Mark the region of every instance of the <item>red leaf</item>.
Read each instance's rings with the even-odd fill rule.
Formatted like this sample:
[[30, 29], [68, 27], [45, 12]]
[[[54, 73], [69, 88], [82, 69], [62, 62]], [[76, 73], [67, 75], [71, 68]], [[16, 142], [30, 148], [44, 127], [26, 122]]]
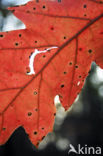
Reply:
[[[66, 110], [70, 107], [73, 102], [83, 86], [86, 77], [90, 69], [92, 61], [96, 61], [103, 68], [103, 1], [97, 0], [77, 0], [79, 1], [71, 0], [63, 0], [59, 4], [56, 0], [52, 1], [48, 0], [47, 1], [43, 0], [38, 3], [33, 0], [26, 5], [17, 7], [10, 8], [10, 10], [13, 10], [15, 16], [16, 16], [24, 22], [27, 28], [28, 29], [8, 32], [2, 33], [0, 35], [0, 77], [0, 144], [4, 144], [16, 128], [20, 126], [24, 127], [34, 145], [38, 146], [38, 144], [47, 133], [52, 131], [54, 120], [55, 113], [56, 111], [53, 100], [56, 94], [58, 94], [63, 105]], [[30, 62], [29, 57], [34, 57], [32, 56], [38, 51], [34, 49], [39, 49], [40, 54], [37, 54], [33, 61], [35, 62], [33, 67], [35, 74], [28, 75], [27, 72], [30, 72], [29, 65]], [[48, 48], [51, 48], [51, 50], [44, 53], [40, 52]], [[55, 46], [59, 48], [52, 48]]]

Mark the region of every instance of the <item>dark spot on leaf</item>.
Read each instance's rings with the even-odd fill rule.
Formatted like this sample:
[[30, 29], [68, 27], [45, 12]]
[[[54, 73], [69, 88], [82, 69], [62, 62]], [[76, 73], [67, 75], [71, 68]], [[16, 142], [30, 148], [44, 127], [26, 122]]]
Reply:
[[34, 42], [37, 43], [37, 41]]
[[15, 46], [18, 46], [20, 44], [17, 42], [16, 41]]
[[[11, 104], [11, 107], [14, 107], [14, 104]], [[18, 80], [17, 78], [16, 80]]]
[[19, 7], [19, 5], [17, 5], [14, 7]]
[[88, 15], [84, 14], [85, 17]]
[[41, 57], [45, 58], [47, 56], [44, 55]]
[[36, 9], [34, 6], [33, 10], [37, 10]]
[[54, 30], [54, 27], [52, 26], [49, 28], [52, 30]]
[[37, 131], [36, 132], [35, 130], [34, 135], [37, 135]]
[[85, 3], [83, 7], [86, 8], [87, 8], [87, 5]]
[[4, 37], [3, 34], [0, 34], [0, 38]]
[[67, 74], [67, 72], [64, 72], [64, 74]]
[[42, 127], [42, 130], [44, 130], [44, 127]]
[[37, 93], [38, 92], [34, 91], [34, 95], [37, 95]]
[[19, 34], [19, 38], [20, 37], [23, 35]]
[[36, 145], [37, 147], [39, 145], [39, 141]]
[[29, 72], [30, 71], [25, 72], [28, 74]]
[[28, 116], [31, 116], [33, 114], [30, 112], [28, 112]]
[[26, 67], [26, 73], [29, 73], [30, 72], [30, 68], [28, 67]]
[[70, 62], [69, 65], [72, 65], [72, 62]]
[[81, 78], [81, 75], [79, 75], [79, 78]]
[[64, 98], [63, 97], [60, 93], [59, 96], [60, 98]]
[[75, 68], [78, 68], [78, 65], [76, 65]]
[[92, 53], [92, 50], [90, 49], [87, 51], [90, 53]]
[[82, 48], [79, 48], [79, 51], [82, 51]]
[[30, 13], [29, 9], [28, 11], [27, 9], [26, 13]]
[[62, 83], [61, 88], [64, 88], [64, 84], [63, 85]]
[[45, 137], [44, 135], [42, 138], [42, 141]]
[[7, 129], [4, 127], [1, 129], [4, 131]]
[[64, 36], [64, 39], [66, 39], [66, 36]]
[[14, 11], [16, 10], [12, 10], [12, 13], [16, 12]]
[[92, 72], [90, 71], [87, 73], [90, 74]]
[[38, 110], [36, 107], [35, 111], [37, 112]]
[[54, 116], [56, 116], [56, 113], [54, 113]]
[[47, 6], [43, 5], [43, 9], [47, 8], [45, 7]]

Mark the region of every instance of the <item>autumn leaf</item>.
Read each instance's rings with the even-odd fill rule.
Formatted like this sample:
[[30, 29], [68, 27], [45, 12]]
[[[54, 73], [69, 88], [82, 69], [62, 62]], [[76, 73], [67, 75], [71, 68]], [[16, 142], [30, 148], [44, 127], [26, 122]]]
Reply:
[[34, 145], [38, 146], [39, 143], [48, 133], [52, 131], [56, 112], [56, 109], [54, 105], [54, 96], [59, 95], [61, 102], [66, 111], [71, 105], [76, 97], [80, 92], [84, 84], [85, 79], [87, 76], [91, 66], [92, 61], [94, 61], [103, 68], [103, 0], [62, 0], [62, 2], [58, 2], [57, 0], [42, 0], [38, 2], [33, 0], [26, 5], [9, 8], [14, 14], [16, 16], [26, 25], [26, 29], [0, 33], [0, 103], [0, 144], [4, 144], [8, 139], [15, 129], [20, 126], [23, 126], [27, 133], [28, 133], [29, 137]]

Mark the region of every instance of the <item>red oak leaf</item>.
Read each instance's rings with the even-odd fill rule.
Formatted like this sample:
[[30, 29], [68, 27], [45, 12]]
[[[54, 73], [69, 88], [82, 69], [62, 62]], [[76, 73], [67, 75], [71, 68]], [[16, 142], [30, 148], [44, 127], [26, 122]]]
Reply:
[[97, 61], [95, 62], [103, 68], [103, 1], [97, 0], [62, 0], [61, 3], [56, 0], [40, 0], [39, 3], [33, 0], [26, 5], [10, 8], [17, 17], [24, 22], [27, 28], [24, 30], [18, 30], [4, 33], [0, 33], [0, 105], [0, 144], [4, 144], [8, 139], [15, 129], [20, 126], [23, 126], [28, 134], [33, 144], [37, 146], [47, 133], [52, 131], [53, 127], [56, 110], [54, 104], [54, 97], [58, 94], [60, 98], [61, 102], [63, 106], [66, 110], [70, 107], [73, 102], [83, 86], [85, 78], [86, 78], [90, 69], [92, 61]]

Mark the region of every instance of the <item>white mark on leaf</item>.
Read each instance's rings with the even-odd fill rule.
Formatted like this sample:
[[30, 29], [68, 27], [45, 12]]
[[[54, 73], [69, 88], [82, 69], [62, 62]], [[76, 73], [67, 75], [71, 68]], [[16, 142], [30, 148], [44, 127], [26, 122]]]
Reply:
[[35, 58], [37, 55], [37, 54], [44, 53], [45, 53], [53, 49], [57, 48], [59, 47], [53, 46], [55, 47], [51, 47], [46, 49], [42, 51], [37, 50], [39, 49], [35, 49], [35, 51], [31, 54], [29, 62], [29, 64], [30, 71], [31, 72], [27, 73], [27, 75], [31, 75], [35, 74], [34, 64]]
[[80, 84], [80, 80], [77, 84], [78, 87]]

